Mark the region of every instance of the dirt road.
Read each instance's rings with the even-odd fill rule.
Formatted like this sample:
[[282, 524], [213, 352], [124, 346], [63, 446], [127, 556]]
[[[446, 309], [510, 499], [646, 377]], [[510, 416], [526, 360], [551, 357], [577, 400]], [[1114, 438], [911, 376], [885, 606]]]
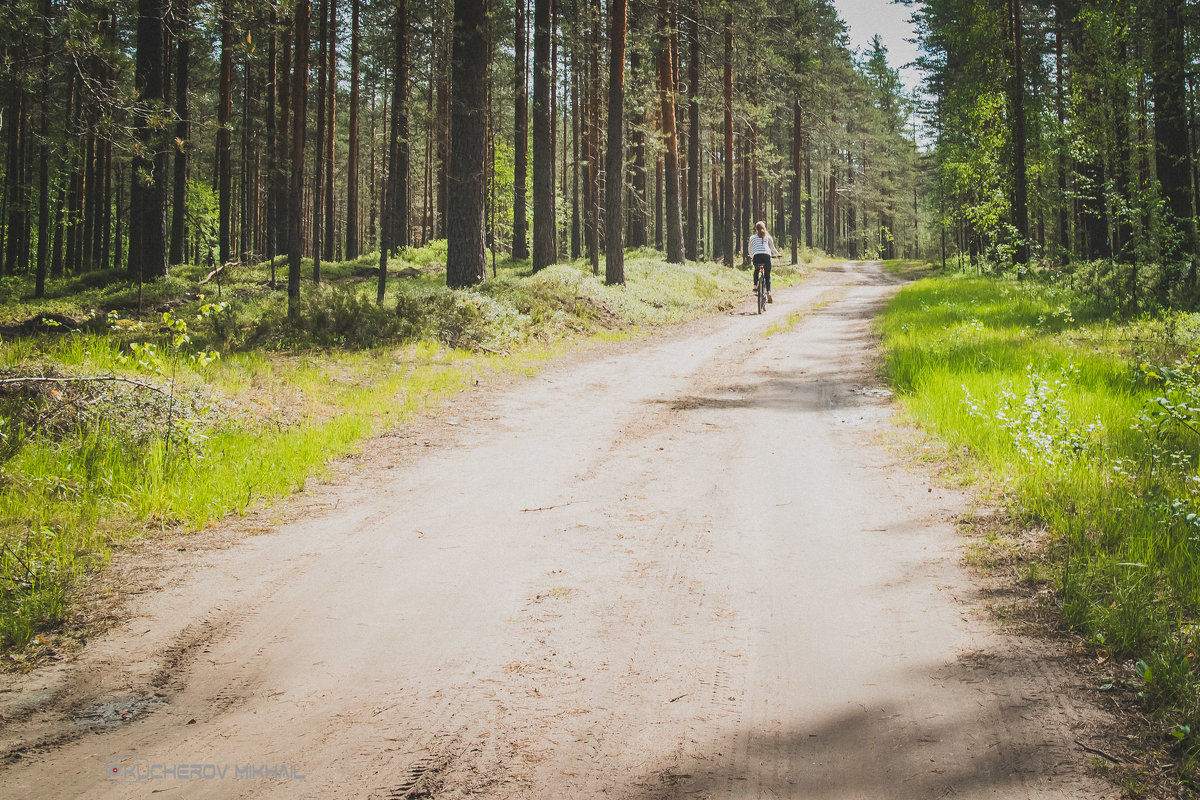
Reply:
[[[896, 286], [876, 265], [842, 265], [781, 292], [762, 318], [742, 309], [662, 336], [571, 358], [531, 379], [473, 394], [401, 435], [373, 442], [334, 485], [317, 490], [307, 514], [277, 530], [199, 557], [182, 550], [128, 619], [70, 663], [3, 682], [0, 797], [173, 797], [805, 798], [1116, 798], [1092, 774], [1075, 738], [1099, 720], [1069, 676], [1032, 643], [997, 635], [983, 612], [951, 520], [967, 500], [905, 469], [879, 443], [891, 411], [872, 371], [871, 315]], [[791, 328], [764, 335], [800, 312]]]

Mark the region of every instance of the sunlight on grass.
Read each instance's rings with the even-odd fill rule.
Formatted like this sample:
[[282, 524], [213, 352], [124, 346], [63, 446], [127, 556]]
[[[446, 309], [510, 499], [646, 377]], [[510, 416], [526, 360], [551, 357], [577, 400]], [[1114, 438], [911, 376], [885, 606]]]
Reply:
[[[916, 420], [955, 449], [967, 449], [977, 475], [1007, 492], [1017, 503], [1026, 524], [1047, 526], [1055, 536], [1050, 550], [1063, 616], [1105, 655], [1143, 663], [1137, 682], [1151, 707], [1193, 726], [1200, 724], [1200, 682], [1192, 665], [1200, 646], [1200, 423], [1200, 369], [1196, 357], [1162, 335], [1157, 341], [1146, 332], [1169, 329], [1160, 320], [1103, 318], [1067, 293], [1049, 286], [967, 278], [936, 278], [903, 288], [882, 317], [887, 373], [903, 404]], [[1148, 351], [1175, 363], [1147, 363]]]

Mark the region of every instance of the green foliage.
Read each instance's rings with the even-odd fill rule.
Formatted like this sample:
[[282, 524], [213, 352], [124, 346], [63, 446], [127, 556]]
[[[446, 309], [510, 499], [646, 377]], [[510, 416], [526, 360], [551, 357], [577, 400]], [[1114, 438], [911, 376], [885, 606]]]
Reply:
[[1196, 320], [1177, 316], [1116, 321], [1095, 315], [1093, 305], [1060, 288], [1011, 282], [945, 278], [923, 281], [901, 291], [883, 318], [888, 372], [907, 409], [934, 433], [967, 452], [976, 472], [1011, 497], [1022, 523], [1047, 527], [1055, 536], [1051, 548], [1063, 617], [1108, 656], [1139, 662], [1128, 678], [1138, 683], [1145, 705], [1169, 723], [1186, 752], [1197, 753], [1192, 730], [1200, 729], [1200, 678], [1195, 667], [1200, 611], [1200, 356], [1193, 354], [1164, 365], [1145, 360], [1146, 349], [1133, 350], [1129, 343], [1160, 339], [1154, 353], [1179, 352], [1180, 341], [1195, 341]]
[[214, 263], [218, 260], [219, 246], [219, 198], [210, 185], [201, 181], [191, 180], [187, 183], [185, 199], [187, 227], [199, 245], [200, 251], [205, 254], [205, 260], [210, 263]]

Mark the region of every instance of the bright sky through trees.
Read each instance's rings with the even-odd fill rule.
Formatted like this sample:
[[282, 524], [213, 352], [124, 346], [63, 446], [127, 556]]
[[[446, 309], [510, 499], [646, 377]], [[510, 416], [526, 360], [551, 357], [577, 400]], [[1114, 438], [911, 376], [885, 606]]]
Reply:
[[909, 20], [912, 13], [912, 8], [885, 0], [833, 0], [839, 15], [847, 24], [852, 48], [861, 53], [869, 50], [873, 36], [878, 34], [888, 51], [888, 62], [894, 68], [899, 69], [901, 78], [907, 92], [911, 94], [919, 85], [920, 77], [916, 69], [908, 65], [917, 58], [917, 46], [907, 39], [914, 39], [914, 30]]

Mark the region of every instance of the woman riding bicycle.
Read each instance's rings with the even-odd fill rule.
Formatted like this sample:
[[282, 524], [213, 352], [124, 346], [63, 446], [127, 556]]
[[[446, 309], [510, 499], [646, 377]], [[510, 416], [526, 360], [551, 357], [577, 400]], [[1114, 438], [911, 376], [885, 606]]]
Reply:
[[773, 302], [771, 295], [771, 257], [781, 257], [775, 246], [774, 240], [768, 232], [764, 221], [758, 221], [755, 226], [756, 230], [755, 235], [750, 236], [747, 242], [747, 254], [751, 256], [755, 267], [762, 266], [767, 296], [767, 302]]

